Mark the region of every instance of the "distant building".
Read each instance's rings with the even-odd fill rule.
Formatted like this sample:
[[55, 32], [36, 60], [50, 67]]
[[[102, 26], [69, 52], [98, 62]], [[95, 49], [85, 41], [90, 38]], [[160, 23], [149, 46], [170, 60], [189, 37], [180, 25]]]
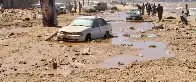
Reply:
[[[0, 3], [4, 3], [3, 4], [5, 8], [28, 8], [32, 6], [31, 4], [35, 2], [41, 1], [39, 0], [0, 0]], [[73, 0], [55, 0], [55, 2], [60, 3], [67, 3]]]
[[31, 4], [35, 1], [40, 1], [38, 0], [1, 0], [1, 1], [3, 4], [5, 8], [27, 8], [31, 7]]

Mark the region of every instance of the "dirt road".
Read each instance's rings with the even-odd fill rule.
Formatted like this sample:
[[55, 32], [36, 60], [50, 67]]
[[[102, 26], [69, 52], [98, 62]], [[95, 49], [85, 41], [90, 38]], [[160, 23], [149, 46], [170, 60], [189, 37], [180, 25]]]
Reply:
[[[113, 34], [119, 37], [117, 37], [105, 40], [95, 40], [90, 43], [77, 43], [59, 42], [55, 41], [55, 38], [49, 41], [44, 41], [49, 37], [56, 32], [60, 28], [56, 27], [44, 27], [37, 21], [37, 26], [29, 27], [27, 26], [25, 30], [21, 32], [16, 31], [12, 31], [12, 34], [9, 34], [9, 37], [2, 37], [2, 40], [0, 40], [0, 55], [1, 53], [0, 62], [0, 80], [3, 82], [10, 82], [14, 81], [21, 82], [28, 81], [33, 82], [31, 81], [57, 82], [61, 81], [70, 82], [117, 82], [158, 82], [156, 81], [165, 82], [181, 82], [188, 81], [186, 82], [196, 81], [196, 75], [195, 36], [195, 27], [187, 26], [183, 28], [179, 26], [178, 20], [173, 20], [160, 22], [159, 25], [155, 22], [156, 23], [135, 23], [131, 22], [119, 21], [117, 20], [125, 20], [125, 12], [117, 12], [113, 13], [105, 12], [96, 15], [102, 16], [107, 20], [113, 20], [111, 23], [113, 27]], [[71, 15], [65, 14], [58, 16], [59, 23], [61, 27], [67, 24], [76, 17], [79, 15]], [[160, 26], [160, 24], [164, 24], [162, 29], [155, 29], [153, 25]], [[150, 18], [154, 20], [157, 18], [155, 17]]]

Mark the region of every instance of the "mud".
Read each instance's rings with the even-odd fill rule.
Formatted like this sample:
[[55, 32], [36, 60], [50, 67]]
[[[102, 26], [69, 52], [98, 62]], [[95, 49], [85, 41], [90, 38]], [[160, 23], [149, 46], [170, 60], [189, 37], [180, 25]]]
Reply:
[[[179, 26], [181, 24], [176, 21], [179, 21], [178, 18], [170, 21], [164, 21], [157, 23], [156, 22], [144, 22], [139, 24], [138, 22], [125, 22], [125, 17], [122, 12], [115, 12], [114, 13], [108, 13], [109, 12], [99, 13], [97, 15], [104, 16], [105, 13], [108, 13], [108, 15], [105, 15], [107, 20], [114, 20], [114, 22], [111, 21], [113, 26], [113, 35], [117, 36], [108, 40], [102, 39], [97, 41], [92, 41], [91, 43], [70, 43], [70, 42], [45, 41], [48, 37], [52, 36], [59, 28], [56, 27], [43, 27], [41, 25], [34, 26], [29, 28], [28, 26], [25, 30], [21, 29], [14, 31], [5, 31], [5, 34], [3, 29], [1, 34], [4, 36], [6, 34], [6, 37], [8, 33], [10, 36], [14, 36], [9, 38], [3, 38], [3, 40], [0, 40], [0, 81], [2, 82], [12, 82], [12, 81], [25, 82], [25, 81], [35, 82], [35, 81], [43, 81], [43, 82], [65, 81], [65, 82], [137, 82], [137, 81], [157, 82], [157, 81], [164, 82], [194, 82], [196, 80], [195, 74], [196, 74], [195, 69], [196, 69], [195, 41], [196, 34], [195, 31], [195, 27], [191, 27], [193, 25], [185, 26], [182, 28]], [[63, 14], [58, 16], [59, 26], [62, 27], [70, 23], [70, 21], [79, 16], [78, 14], [70, 15], [69, 14]], [[156, 20], [157, 17], [148, 18], [148, 20]], [[153, 26], [159, 26], [162, 25], [162, 29], [155, 28]], [[116, 20], [123, 20], [123, 21], [116, 21]], [[17, 28], [23, 28], [18, 26]], [[169, 16], [164, 14], [164, 16]], [[8, 29], [9, 27], [5, 28]], [[13, 12], [10, 12], [12, 14]]]

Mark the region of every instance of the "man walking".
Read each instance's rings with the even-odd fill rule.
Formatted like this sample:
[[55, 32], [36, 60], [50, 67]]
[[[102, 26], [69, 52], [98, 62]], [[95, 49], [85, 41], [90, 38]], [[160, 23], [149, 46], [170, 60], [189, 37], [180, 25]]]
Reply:
[[163, 11], [163, 7], [161, 6], [160, 5], [159, 3], [157, 9], [159, 21], [163, 20], [162, 19]]

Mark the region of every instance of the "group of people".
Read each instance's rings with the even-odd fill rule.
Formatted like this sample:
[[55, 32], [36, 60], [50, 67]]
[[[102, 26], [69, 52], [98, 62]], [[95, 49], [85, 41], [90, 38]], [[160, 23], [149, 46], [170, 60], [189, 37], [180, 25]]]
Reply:
[[162, 19], [163, 12], [163, 8], [159, 3], [157, 7], [154, 2], [154, 4], [146, 3], [145, 5], [144, 2], [142, 6], [141, 6], [137, 4], [138, 9], [142, 10], [141, 11], [141, 13], [143, 16], [145, 12], [145, 8], [148, 15], [149, 15], [153, 14], [151, 15], [154, 16], [158, 13], [158, 17], [160, 22]]
[[[69, 13], [72, 14], [72, 12], [73, 6], [70, 2], [68, 6], [69, 8]], [[78, 1], [79, 10], [79, 14], [81, 14], [82, 6], [83, 5], [79, 2]], [[77, 8], [77, 3], [75, 1], [74, 6], [75, 4], [74, 8], [74, 12], [76, 12]]]
[[[140, 11], [143, 16], [145, 12], [145, 8], [148, 15], [156, 16], [154, 15], [158, 14], [159, 21], [163, 20], [162, 19], [163, 13], [163, 8], [159, 3], [157, 7], [154, 2], [154, 4], [146, 3], [145, 5], [144, 2], [142, 6], [141, 6], [137, 4], [138, 9], [142, 10]], [[187, 3], [185, 6], [185, 11], [182, 11], [182, 13], [180, 17], [182, 22], [187, 25], [188, 25], [188, 23], [189, 9]]]

